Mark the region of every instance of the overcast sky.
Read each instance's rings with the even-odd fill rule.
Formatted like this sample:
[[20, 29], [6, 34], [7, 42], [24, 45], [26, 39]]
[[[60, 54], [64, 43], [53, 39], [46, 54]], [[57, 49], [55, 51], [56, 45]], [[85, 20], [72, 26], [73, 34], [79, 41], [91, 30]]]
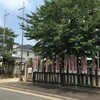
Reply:
[[[24, 1], [25, 5], [25, 11], [26, 15], [28, 12], [28, 14], [32, 11], [33, 13], [36, 9], [36, 5], [38, 7], [42, 5], [43, 5], [43, 0], [0, 0], [0, 26], [4, 27], [4, 17], [5, 9], [8, 14], [9, 12], [9, 16], [6, 17], [6, 27], [7, 27], [13, 30], [15, 33], [19, 35], [15, 40], [15, 42], [19, 43], [20, 45], [21, 43], [21, 38], [22, 30], [20, 28], [19, 23], [23, 22], [19, 19], [18, 19], [17, 15], [18, 16], [22, 16], [22, 10], [18, 11], [20, 10], [17, 9], [22, 8], [23, 4]], [[25, 38], [24, 39], [24, 44], [29, 44], [33, 45], [35, 43], [34, 41], [30, 41]]]

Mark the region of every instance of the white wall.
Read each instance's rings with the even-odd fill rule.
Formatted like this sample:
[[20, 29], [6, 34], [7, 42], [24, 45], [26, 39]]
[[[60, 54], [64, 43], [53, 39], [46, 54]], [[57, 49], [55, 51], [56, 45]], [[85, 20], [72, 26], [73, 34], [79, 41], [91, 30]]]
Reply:
[[28, 58], [34, 58], [34, 53], [30, 52], [29, 51], [29, 56], [27, 56], [27, 52], [24, 52], [23, 50], [23, 59], [24, 57], [26, 61]]
[[[24, 51], [23, 49], [23, 59], [24, 57], [26, 62], [28, 59], [29, 58], [34, 58], [35, 55], [34, 52], [30, 51]], [[17, 49], [16, 54], [12, 54], [13, 57], [17, 57], [21, 58], [21, 52], [22, 51], [18, 50]], [[29, 56], [27, 56], [27, 52], [29, 52]]]

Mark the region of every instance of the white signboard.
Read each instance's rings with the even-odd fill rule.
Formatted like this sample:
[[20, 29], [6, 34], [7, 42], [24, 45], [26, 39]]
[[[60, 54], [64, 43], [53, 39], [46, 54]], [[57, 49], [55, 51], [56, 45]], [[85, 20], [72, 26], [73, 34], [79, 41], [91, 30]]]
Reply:
[[32, 67], [28, 68], [28, 73], [32, 73], [32, 68], [30, 68]]
[[0, 68], [2, 66], [2, 62], [0, 62]]

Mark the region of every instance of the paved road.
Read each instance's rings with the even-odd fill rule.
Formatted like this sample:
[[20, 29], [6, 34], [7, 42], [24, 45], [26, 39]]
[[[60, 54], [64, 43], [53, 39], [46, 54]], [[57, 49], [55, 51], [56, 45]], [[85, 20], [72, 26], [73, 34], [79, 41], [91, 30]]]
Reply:
[[[12, 88], [0, 87], [0, 100], [89, 100], [87, 99], [94, 100], [100, 100], [100, 94], [88, 92], [85, 92], [73, 90], [68, 89], [68, 90], [65, 89], [61, 90], [61, 89], [59, 90], [55, 88], [56, 89], [48, 88], [49, 87], [45, 88], [45, 91], [44, 88], [42, 93], [42, 90], [40, 94], [39, 90], [35, 91], [33, 89], [32, 90], [32, 86], [28, 86], [31, 88], [28, 92], [27, 89], [23, 90], [21, 90], [17, 88]], [[60, 99], [60, 97], [58, 96], [65, 97], [65, 99]], [[42, 88], [34, 87], [34, 89], [40, 89]], [[57, 95], [56, 97], [53, 95]], [[48, 95], [51, 94], [51, 96]]]
[[[62, 100], [63, 99], [57, 98], [57, 97], [52, 97], [52, 96], [45, 96], [46, 95], [36, 94], [36, 93], [26, 92], [26, 91], [21, 91], [21, 90], [14, 90], [14, 89], [3, 88], [3, 87], [0, 87], [0, 100]], [[72, 99], [68, 99], [68, 100], [72, 100]], [[63, 100], [64, 100], [64, 99]]]
[[41, 98], [43, 97], [34, 96], [27, 94], [16, 92], [11, 91], [3, 89], [0, 89], [0, 100], [49, 100], [51, 99]]
[[67, 98], [61, 98], [58, 96], [48, 95], [50, 96], [47, 95], [39, 94], [28, 91], [17, 90], [8, 88], [0, 87], [0, 100], [78, 100], [78, 99], [66, 97]]
[[70, 89], [70, 87], [68, 88], [63, 88], [52, 86], [45, 85], [41, 84], [35, 85], [34, 83], [34, 85], [31, 83], [25, 83], [21, 82], [23, 83], [17, 82], [19, 83], [14, 82], [16, 83], [6, 83], [2, 85], [9, 86], [12, 88], [12, 87], [16, 87], [21, 89], [21, 88], [26, 90], [30, 90], [31, 92], [35, 92], [34, 91], [38, 93], [38, 92], [42, 94], [45, 93], [48, 95], [49, 94], [60, 96], [65, 97], [74, 98], [80, 100], [89, 100], [87, 99], [94, 100], [100, 100], [100, 93], [96, 93], [92, 91], [94, 90], [91, 88], [91, 90], [87, 91], [83, 91], [82, 89], [80, 90], [74, 89]]
[[[78, 90], [78, 89], [72, 89], [70, 87], [69, 88], [67, 87], [67, 88], [60, 88], [60, 87], [56, 87], [56, 86], [49, 86], [45, 84], [43, 85], [43, 84], [37, 84], [36, 85], [32, 83], [24, 83], [24, 82], [18, 82], [18, 81], [15, 82], [16, 81], [11, 79], [11, 81], [10, 80], [7, 80], [7, 82], [5, 82], [6, 80], [5, 81], [4, 80], [0, 80], [0, 100], [48, 100], [49, 99], [49, 100], [59, 100], [59, 96], [66, 97], [66, 99], [63, 100], [71, 100], [71, 99], [68, 98], [74, 98], [72, 100], [78, 99], [77, 100], [87, 100], [90, 99], [90, 100], [100, 100], [100, 89], [99, 90], [97, 89], [99, 93], [93, 91], [96, 91], [96, 89], [90, 88], [89, 91], [85, 91], [83, 90], [84, 88], [82, 88], [81, 90]], [[19, 96], [19, 97], [23, 97], [23, 96], [25, 93], [24, 94], [21, 92], [21, 94], [18, 91], [17, 94], [14, 93], [10, 93], [10, 92], [16, 92], [16, 91], [6, 90], [6, 91], [10, 91], [9, 93], [11, 94], [7, 94], [7, 92], [6, 93], [2, 93], [2, 92], [5, 91], [5, 89], [3, 89], [3, 91], [1, 91], [2, 88], [4, 88], [4, 87], [7, 88], [7, 87], [10, 87], [8, 89], [14, 89], [15, 88], [15, 90], [17, 90], [18, 89], [19, 90], [19, 89], [23, 89], [23, 90], [25, 92], [25, 91], [29, 90], [30, 93], [32, 93], [32, 94], [28, 94], [27, 92], [26, 95], [28, 95], [29, 98], [29, 95], [31, 96], [30, 99], [26, 99], [27, 97], [24, 96], [25, 97], [25, 99], [22, 98], [19, 98], [19, 99], [13, 99], [13, 98], [16, 97], [16, 98], [18, 97], [18, 94], [22, 96]], [[15, 96], [13, 97], [11, 96], [12, 98], [11, 99], [2, 99], [1, 96], [4, 97], [5, 96], [5, 94], [8, 96], [9, 95], [13, 94], [13, 95], [17, 95], [17, 97]], [[52, 98], [51, 97], [53, 97], [54, 95], [56, 95], [56, 97]], [[36, 95], [40, 93], [41, 95]], [[51, 94], [52, 96], [51, 97], [49, 96]], [[35, 93], [37, 92], [37, 94], [34, 94]], [[44, 96], [46, 96], [46, 97], [44, 97]], [[88, 90], [88, 89], [85, 89]], [[1, 94], [3, 94], [1, 95]], [[43, 96], [43, 95], [45, 95]], [[48, 97], [50, 97], [48, 98]], [[31, 98], [33, 98], [31, 99]], [[10, 88], [11, 87], [11, 88]], [[18, 89], [19, 88], [19, 89]], [[33, 95], [34, 94], [34, 95]], [[42, 96], [41, 96], [42, 95]], [[46, 96], [47, 95], [47, 96]], [[44, 98], [45, 98], [45, 99]], [[62, 99], [61, 100], [62, 100]]]

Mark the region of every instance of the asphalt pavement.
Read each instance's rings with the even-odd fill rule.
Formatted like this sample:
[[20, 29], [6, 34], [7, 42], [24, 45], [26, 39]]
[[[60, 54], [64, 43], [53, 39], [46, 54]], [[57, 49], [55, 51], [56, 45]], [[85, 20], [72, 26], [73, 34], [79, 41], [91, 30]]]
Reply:
[[30, 95], [28, 95], [24, 93], [15, 92], [7, 90], [5, 90], [0, 88], [0, 100], [52, 100], [50, 99], [49, 99], [41, 97]]
[[[6, 80], [2, 79], [0, 81], [0, 87], [3, 87], [15, 89], [17, 90], [18, 89], [24, 91], [29, 91], [35, 93], [46, 95], [59, 96], [62, 98], [66, 97], [73, 98], [80, 100], [89, 100], [87, 99], [96, 100], [100, 100], [100, 89], [96, 88], [89, 88], [83, 87], [63, 86], [52, 84], [51, 86], [51, 84], [35, 83], [34, 84], [31, 82], [19, 82], [17, 78], [12, 78], [14, 79], [4, 79]], [[66, 98], [65, 100], [67, 100]]]

